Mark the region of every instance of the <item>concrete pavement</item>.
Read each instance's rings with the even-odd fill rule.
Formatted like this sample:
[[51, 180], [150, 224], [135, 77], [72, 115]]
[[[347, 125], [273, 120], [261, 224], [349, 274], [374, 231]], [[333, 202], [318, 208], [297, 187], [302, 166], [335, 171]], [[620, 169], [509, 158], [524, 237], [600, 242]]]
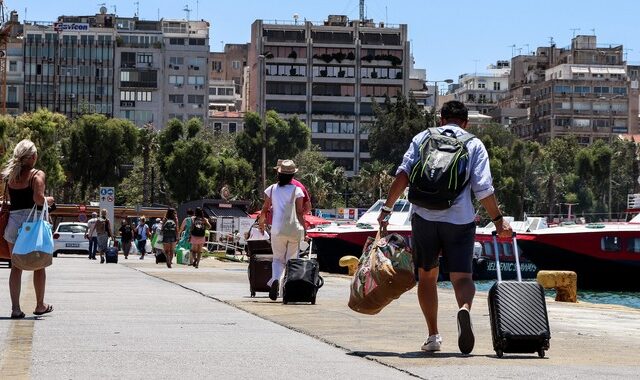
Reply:
[[[33, 378], [259, 378], [316, 378], [320, 379], [371, 378], [532, 378], [634, 378], [640, 371], [640, 311], [622, 307], [548, 302], [552, 333], [551, 348], [544, 360], [534, 355], [507, 355], [502, 359], [496, 358], [491, 346], [486, 295], [479, 292], [472, 313], [477, 339], [473, 355], [460, 356], [456, 342], [455, 308], [452, 290], [440, 289], [440, 329], [445, 341], [441, 353], [427, 354], [418, 350], [427, 333], [413, 289], [375, 316], [359, 315], [346, 307], [349, 279], [345, 276], [324, 274], [326, 284], [319, 292], [316, 305], [284, 305], [270, 301], [263, 292], [250, 299], [245, 263], [222, 262], [211, 258], [202, 261], [200, 269], [176, 265], [170, 270], [149, 260], [121, 260], [119, 265], [104, 265], [78, 257], [57, 258], [49, 272], [47, 300], [56, 306], [53, 314], [34, 320], [30, 315], [23, 321], [0, 320], [2, 360], [0, 373], [20, 375], [21, 369]], [[32, 289], [23, 289], [24, 311], [33, 311]], [[10, 310], [7, 287], [0, 287], [0, 300], [6, 300], [6, 316]], [[0, 269], [0, 281], [6, 283], [9, 271]]]

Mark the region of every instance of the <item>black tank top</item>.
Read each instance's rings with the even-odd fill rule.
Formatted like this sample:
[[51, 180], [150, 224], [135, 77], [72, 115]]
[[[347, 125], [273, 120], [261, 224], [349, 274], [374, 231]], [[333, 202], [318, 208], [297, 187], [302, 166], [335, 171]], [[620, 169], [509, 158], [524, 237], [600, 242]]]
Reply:
[[35, 203], [33, 199], [33, 189], [32, 185], [34, 177], [39, 170], [36, 170], [30, 175], [28, 187], [20, 189], [14, 189], [9, 186], [8, 189], [11, 202], [10, 210], [12, 211], [17, 210], [32, 209]]

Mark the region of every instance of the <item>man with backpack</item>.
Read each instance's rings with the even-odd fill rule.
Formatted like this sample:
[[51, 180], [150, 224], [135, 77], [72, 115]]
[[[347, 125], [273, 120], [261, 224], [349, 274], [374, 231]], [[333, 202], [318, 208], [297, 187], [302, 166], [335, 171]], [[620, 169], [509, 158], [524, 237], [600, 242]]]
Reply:
[[409, 185], [409, 200], [412, 204], [412, 239], [418, 282], [418, 293], [419, 303], [428, 327], [428, 338], [421, 347], [425, 351], [440, 351], [442, 342], [437, 325], [438, 302], [437, 287], [440, 254], [447, 259], [451, 279], [459, 309], [457, 316], [459, 349], [464, 354], [470, 354], [475, 342], [470, 315], [470, 311], [475, 292], [475, 285], [472, 279], [472, 260], [475, 237], [475, 212], [472, 200], [472, 192], [489, 214], [500, 236], [511, 236], [512, 230], [501, 214], [494, 192], [488, 154], [484, 145], [479, 139], [465, 131], [468, 124], [468, 111], [464, 104], [458, 101], [449, 101], [442, 106], [440, 127], [427, 129], [414, 137], [398, 168], [387, 198], [378, 218], [381, 227], [386, 226], [396, 200]]

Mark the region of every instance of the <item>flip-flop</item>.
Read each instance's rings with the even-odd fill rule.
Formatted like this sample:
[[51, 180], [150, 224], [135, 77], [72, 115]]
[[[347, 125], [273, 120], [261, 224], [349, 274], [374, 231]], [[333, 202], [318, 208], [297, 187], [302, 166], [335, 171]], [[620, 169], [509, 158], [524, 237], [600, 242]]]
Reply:
[[36, 315], [41, 315], [52, 312], [53, 311], [53, 307], [50, 303], [45, 310], [41, 312], [34, 311], [33, 314]]
[[21, 319], [25, 318], [25, 313], [23, 312], [18, 313], [20, 314], [11, 314], [10, 318], [13, 319]]

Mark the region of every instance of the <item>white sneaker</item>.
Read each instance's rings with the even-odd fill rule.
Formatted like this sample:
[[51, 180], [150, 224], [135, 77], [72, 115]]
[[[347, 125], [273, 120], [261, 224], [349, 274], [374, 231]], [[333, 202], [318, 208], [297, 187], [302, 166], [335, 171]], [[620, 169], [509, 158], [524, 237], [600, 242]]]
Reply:
[[432, 352], [435, 351], [440, 351], [441, 349], [442, 340], [441, 335], [437, 334], [435, 335], [430, 335], [427, 340], [422, 346], [420, 350]]
[[462, 306], [457, 313], [458, 331], [458, 343], [460, 351], [464, 354], [469, 354], [473, 349], [475, 341], [473, 329], [471, 321], [470, 314], [469, 310]]

